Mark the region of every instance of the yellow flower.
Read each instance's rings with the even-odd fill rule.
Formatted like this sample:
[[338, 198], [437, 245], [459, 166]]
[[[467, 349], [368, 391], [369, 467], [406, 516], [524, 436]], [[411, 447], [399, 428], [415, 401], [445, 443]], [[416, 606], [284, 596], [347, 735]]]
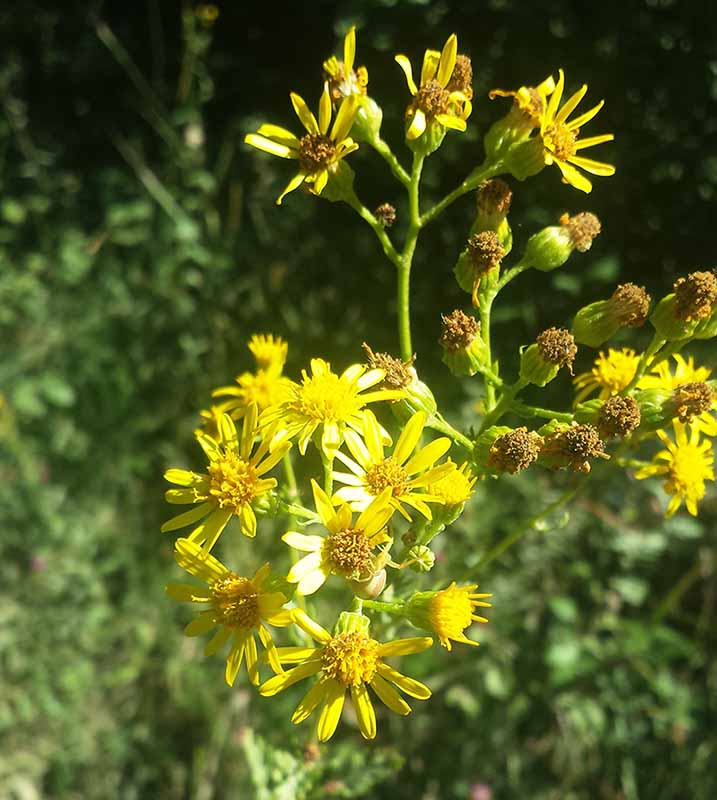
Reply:
[[631, 348], [623, 348], [619, 350], [610, 348], [606, 356], [602, 351], [595, 360], [592, 370], [578, 375], [572, 380], [576, 391], [575, 404], [580, 403], [596, 391], [599, 391], [599, 399], [604, 400], [619, 393], [628, 386], [633, 379], [641, 358]]
[[288, 598], [281, 592], [267, 590], [266, 582], [270, 572], [269, 563], [265, 564], [250, 578], [239, 576], [190, 539], [178, 539], [175, 545], [175, 558], [180, 567], [191, 575], [204, 581], [207, 588], [183, 583], [171, 583], [166, 586], [166, 593], [175, 600], [208, 605], [185, 629], [186, 635], [192, 637], [203, 634], [215, 627], [219, 628], [205, 647], [205, 656], [214, 655], [231, 640], [232, 644], [227, 657], [225, 675], [226, 682], [232, 686], [244, 657], [251, 682], [258, 686], [259, 680], [257, 649], [254, 633], [257, 632], [274, 670], [282, 670], [271, 635], [265, 624], [284, 627], [293, 621], [290, 612], [281, 608]]
[[457, 52], [457, 37], [453, 33], [446, 42], [441, 53], [433, 50], [425, 50], [419, 86], [415, 84], [409, 59], [404, 55], [398, 55], [394, 58], [404, 72], [409, 90], [414, 98], [406, 112], [406, 117], [410, 122], [406, 135], [407, 139], [411, 140], [419, 138], [431, 124], [438, 123], [444, 127], [460, 131], [466, 131], [466, 121], [472, 112], [472, 104], [465, 91], [454, 89], [450, 86], [456, 64]]
[[473, 495], [473, 488], [477, 478], [473, 475], [468, 462], [464, 462], [459, 468], [450, 458], [446, 463], [452, 469], [427, 487], [432, 496], [440, 498], [441, 502], [447, 506], [455, 506], [466, 502]]
[[278, 463], [292, 444], [284, 442], [270, 455], [268, 441], [263, 441], [252, 455], [257, 431], [257, 408], [252, 404], [245, 415], [240, 440], [234, 422], [226, 413], [218, 421], [219, 433], [215, 438], [203, 432], [197, 433], [197, 439], [209, 460], [206, 473], [201, 474], [182, 469], [170, 469], [165, 472], [165, 480], [182, 488], [169, 489], [165, 494], [166, 500], [173, 504], [195, 504], [194, 508], [162, 524], [162, 532], [172, 531], [201, 521], [188, 538], [209, 552], [234, 514], [239, 518], [242, 532], [252, 538], [256, 533], [256, 517], [251, 503], [277, 486], [276, 478], [261, 478]]
[[539, 128], [547, 107], [547, 97], [555, 91], [555, 84], [553, 76], [549, 76], [536, 87], [529, 87], [523, 86], [516, 90], [493, 89], [488, 93], [491, 100], [497, 97], [513, 97], [516, 109], [530, 128]]
[[594, 117], [604, 105], [604, 101], [600, 101], [596, 106], [568, 122], [570, 115], [585, 95], [588, 87], [584, 85], [566, 101], [562, 108], [558, 108], [562, 97], [565, 83], [563, 70], [559, 69], [559, 81], [550, 97], [541, 120], [540, 131], [544, 152], [545, 163], [549, 165], [555, 162], [562, 173], [563, 181], [586, 193], [591, 192], [592, 184], [576, 167], [580, 167], [587, 172], [601, 176], [609, 176], [615, 173], [614, 166], [577, 155], [578, 151], [615, 139], [613, 134], [605, 134], [578, 140], [580, 128]]
[[[311, 359], [311, 376], [303, 369], [301, 386], [292, 382], [290, 389], [290, 398], [269, 409], [262, 415], [261, 426], [273, 429], [273, 447], [278, 442], [298, 436], [298, 444], [301, 455], [305, 454], [309, 442], [314, 433], [321, 427], [321, 450], [328, 459], [332, 459], [343, 441], [347, 428], [363, 433], [365, 421], [362, 410], [366, 404], [378, 401], [399, 399], [405, 394], [401, 390], [380, 389], [369, 392], [364, 391], [382, 382], [385, 372], [379, 369], [368, 369], [363, 365], [355, 364], [349, 367], [339, 376], [331, 371], [330, 364], [320, 359]], [[384, 437], [390, 442], [389, 435], [383, 432]]]
[[397, 688], [410, 697], [426, 701], [432, 694], [428, 687], [391, 667], [382, 660], [386, 657], [412, 654], [425, 650], [433, 644], [430, 637], [407, 638], [381, 643], [369, 636], [369, 620], [357, 614], [342, 614], [343, 619], [350, 618], [342, 632], [332, 635], [298, 608], [294, 613], [294, 621], [318, 643], [318, 647], [289, 647], [277, 648], [279, 660], [284, 664], [295, 663], [297, 666], [266, 681], [259, 690], [263, 696], [272, 696], [301, 680], [317, 674], [318, 680], [301, 700], [292, 717], [292, 723], [297, 724], [307, 719], [320, 705], [317, 733], [320, 741], [326, 741], [333, 736], [342, 712], [347, 690], [349, 691], [362, 735], [368, 740], [376, 736], [376, 717], [368, 686], [388, 708], [401, 715], [410, 714], [411, 708], [398, 692]]
[[332, 105], [328, 84], [325, 84], [319, 105], [319, 117], [317, 121], [305, 102], [297, 93], [291, 93], [290, 97], [296, 113], [307, 132], [300, 139], [283, 127], [270, 124], [261, 125], [256, 134], [246, 134], [244, 141], [251, 146], [280, 157], [299, 160], [299, 172], [289, 183], [276, 202], [280, 204], [285, 196], [306, 182], [311, 192], [319, 196], [327, 184], [330, 175], [336, 172], [343, 158], [358, 149], [358, 145], [348, 136], [358, 108], [358, 100], [353, 94], [341, 103], [331, 129]]
[[663, 430], [656, 433], [668, 449], [656, 453], [653, 463], [637, 471], [634, 477], [641, 479], [657, 475], [666, 475], [664, 490], [672, 496], [665, 516], [670, 517], [679, 509], [683, 501], [691, 515], [696, 516], [698, 512], [698, 503], [705, 495], [705, 480], [715, 481], [713, 466], [714, 460], [711, 441], [700, 442], [700, 431], [693, 427], [688, 440], [685, 426], [675, 420], [674, 425], [675, 439], [674, 443]]
[[717, 412], [717, 393], [705, 384], [711, 374], [711, 370], [705, 367], [695, 367], [693, 359], [690, 355], [686, 361], [680, 354], [673, 354], [676, 363], [673, 373], [667, 360], [662, 361], [653, 367], [651, 371], [639, 380], [638, 389], [654, 389], [671, 392], [677, 417], [681, 422], [687, 422], [707, 436], [717, 436], [717, 419], [712, 412]]
[[354, 65], [356, 45], [356, 29], [353, 25], [347, 32], [344, 39], [344, 61], [340, 61], [333, 55], [322, 64], [328, 82], [330, 95], [334, 103], [352, 95], [363, 96], [367, 95], [368, 77], [368, 72], [365, 66], [358, 67], [354, 70]]
[[426, 486], [452, 471], [452, 464], [433, 465], [447, 452], [451, 445], [450, 439], [442, 437], [417, 450], [428, 416], [423, 412], [417, 412], [410, 418], [396, 444], [392, 455], [385, 456], [380, 427], [373, 413], [367, 410], [365, 414], [365, 440], [352, 430], [346, 432], [345, 441], [354, 459], [339, 451], [336, 455], [352, 472], [333, 472], [333, 479], [345, 485], [335, 493], [335, 499], [347, 502], [353, 510], [362, 511], [388, 487], [391, 491], [390, 504], [407, 519], [411, 519], [402, 504], [413, 507], [428, 519], [432, 519], [428, 503], [441, 503], [442, 499], [424, 491]]
[[417, 626], [435, 633], [441, 645], [451, 650], [451, 641], [477, 646], [479, 643], [465, 636], [464, 631], [475, 622], [488, 623], [487, 618], [474, 614], [476, 607], [488, 608], [492, 605], [484, 600], [492, 594], [476, 593], [477, 584], [459, 587], [453, 582], [445, 590], [416, 593], [406, 605], [406, 616]]
[[[212, 397], [228, 397], [233, 398], [222, 403], [218, 408], [221, 413], [228, 413], [235, 419], [241, 418], [251, 404], [255, 404], [260, 413], [270, 406], [275, 405], [287, 399], [290, 395], [291, 380], [281, 374], [286, 360], [288, 349], [287, 343], [279, 337], [255, 334], [251, 338], [247, 346], [256, 360], [257, 373], [245, 372], [235, 378], [237, 386], [220, 386], [212, 392]], [[206, 412], [202, 412], [202, 416], [206, 416]]]
[[390, 489], [383, 491], [354, 521], [350, 508], [345, 503], [335, 509], [328, 495], [312, 480], [313, 495], [318, 516], [328, 532], [328, 536], [308, 535], [290, 530], [281, 537], [290, 547], [308, 554], [293, 565], [287, 577], [289, 583], [297, 583], [297, 594], [309, 595], [317, 591], [332, 573], [350, 580], [367, 581], [384, 566], [387, 560], [387, 547], [377, 554], [373, 552], [378, 545], [389, 543], [393, 541], [386, 531], [386, 526], [393, 513], [393, 508], [389, 505]]

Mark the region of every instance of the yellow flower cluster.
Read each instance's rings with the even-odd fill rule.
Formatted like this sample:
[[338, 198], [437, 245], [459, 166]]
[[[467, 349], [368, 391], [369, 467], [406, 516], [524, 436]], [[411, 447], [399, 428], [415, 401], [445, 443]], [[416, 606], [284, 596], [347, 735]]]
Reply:
[[[242, 664], [262, 695], [269, 697], [308, 676], [318, 676], [291, 719], [300, 723], [318, 708], [318, 736], [323, 742], [334, 734], [348, 690], [363, 737], [376, 736], [376, 716], [369, 690], [388, 708], [402, 715], [412, 710], [401, 694], [423, 700], [431, 696], [428, 687], [400, 673], [383, 659], [415, 653], [432, 646], [433, 638], [423, 636], [380, 643], [370, 632], [370, 621], [360, 610], [341, 612], [332, 635], [303, 611], [303, 597], [317, 593], [332, 575], [342, 581], [367, 608], [386, 585], [388, 569], [405, 569], [411, 562], [405, 553], [395, 561], [392, 552], [398, 526], [414, 523], [408, 509], [417, 512], [423, 525], [435, 519], [436, 509], [449, 508], [453, 518], [470, 496], [475, 481], [468, 465], [443, 460], [452, 443], [443, 435], [424, 444], [429, 415], [419, 410], [409, 415], [395, 443], [368, 406], [381, 403], [386, 406], [405, 401], [406, 390], [385, 388], [386, 370], [356, 363], [338, 374], [322, 359], [314, 359], [299, 383], [283, 375], [288, 349], [282, 338], [257, 334], [248, 341], [257, 371], [240, 373], [235, 384], [217, 389], [212, 396], [229, 399], [203, 413], [205, 424], [194, 433], [207, 461], [204, 470], [169, 468], [164, 476], [174, 486], [165, 493], [168, 502], [192, 507], [164, 523], [162, 531], [190, 530], [174, 544], [177, 564], [203, 584], [171, 583], [165, 588], [171, 598], [202, 605], [185, 632], [191, 637], [215, 630], [204, 651], [209, 656], [227, 647], [225, 681], [232, 686]], [[283, 574], [264, 564], [253, 575], [234, 573], [212, 553], [222, 533], [236, 517], [240, 531], [251, 538], [257, 535], [257, 517], [282, 515], [292, 518], [292, 528], [282, 535], [292, 566]], [[489, 595], [475, 595], [475, 585], [456, 587], [454, 582], [448, 589], [424, 593], [423, 605], [396, 602], [389, 611], [436, 636], [449, 650], [451, 641], [475, 644], [464, 632], [476, 622], [488, 621], [472, 612]], [[313, 443], [324, 465], [323, 488], [312, 478], [313, 509], [301, 505], [290, 456], [293, 442], [302, 457]], [[275, 646], [271, 628], [296, 626], [317, 641], [315, 647]], [[267, 663], [276, 676], [261, 683], [261, 663]], [[284, 461], [285, 487], [272, 474]], [[256, 635], [266, 654], [263, 659], [258, 656]], [[299, 522], [308, 532], [292, 529]], [[349, 471], [334, 470], [337, 462]]]

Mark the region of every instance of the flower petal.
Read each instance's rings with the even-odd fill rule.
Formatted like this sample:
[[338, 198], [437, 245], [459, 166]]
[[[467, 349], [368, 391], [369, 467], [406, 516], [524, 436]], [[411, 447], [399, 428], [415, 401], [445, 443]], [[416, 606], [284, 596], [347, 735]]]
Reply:
[[436, 79], [441, 86], [445, 88], [449, 82], [455, 66], [457, 54], [457, 38], [455, 34], [451, 34], [444, 46], [441, 53]]
[[572, 156], [570, 159], [570, 163], [577, 165], [589, 173], [601, 176], [610, 176], [615, 174], [615, 167], [609, 164], [578, 156]]
[[319, 104], [319, 127], [321, 134], [326, 134], [328, 130], [331, 121], [332, 107], [331, 100], [328, 88], [328, 83], [325, 82]]
[[222, 563], [192, 540], [180, 537], [175, 543], [174, 557], [178, 565], [190, 574], [202, 579], [210, 584], [225, 578], [229, 571]]
[[417, 411], [409, 420], [403, 430], [394, 449], [393, 456], [401, 466], [406, 462], [416, 447], [419, 441], [427, 420], [427, 415], [423, 412]]
[[301, 122], [305, 128], [310, 134], [319, 135], [320, 131], [318, 124], [313, 114], [309, 109], [306, 103], [302, 97], [296, 93], [292, 92], [290, 98], [294, 109]]
[[302, 173], [298, 173], [290, 181], [277, 199], [276, 201], [276, 205], [281, 205], [283, 200], [286, 195], [298, 188], [302, 185], [306, 177], [306, 175]]
[[292, 724], [299, 724], [309, 717], [318, 706], [327, 699], [329, 678], [324, 677], [315, 683], [311, 688], [304, 696], [295, 710], [291, 718]]
[[558, 165], [563, 177], [563, 182], [567, 183], [580, 190], [586, 193], [590, 193], [592, 189], [592, 183], [574, 167], [563, 161], [557, 160], [554, 162]]
[[344, 39], [344, 70], [347, 77], [351, 73], [354, 64], [356, 45], [356, 30], [355, 26], [351, 26], [347, 32]]
[[284, 144], [281, 144], [258, 134], [252, 133], [245, 135], [244, 142], [258, 149], [276, 156], [288, 159], [297, 158], [297, 151]]
[[446, 437], [442, 437], [432, 441], [424, 447], [407, 462], [404, 467], [407, 472], [410, 476], [430, 467], [441, 457], [447, 452], [451, 445], [451, 441]]
[[216, 504], [213, 502], [205, 502], [165, 522], [161, 527], [161, 532], [169, 532], [193, 524], [209, 514], [212, 510], [216, 508]]
[[305, 552], [313, 552], [320, 549], [324, 541], [323, 537], [316, 535], [308, 535], [293, 531], [287, 531], [281, 538], [287, 544], [294, 549]]
[[246, 632], [240, 632], [235, 635], [235, 640], [229, 653], [227, 658], [225, 672], [225, 681], [229, 686], [233, 686], [235, 680], [244, 656], [245, 646], [247, 640], [247, 636]]
[[574, 130], [578, 129], [594, 118], [604, 105], [604, 100], [601, 100], [600, 102], [586, 112], [565, 124], [569, 130]]
[[582, 84], [584, 85], [568, 99], [556, 115], [554, 123], [558, 125], [564, 123], [567, 118], [577, 106], [583, 98], [587, 92], [588, 88], [586, 84]]
[[204, 650], [204, 655], [208, 657], [213, 655], [221, 649], [222, 649], [232, 635], [232, 630], [225, 626], [221, 626], [207, 644]]
[[357, 686], [351, 686], [351, 693], [352, 699], [362, 736], [366, 739], [373, 739], [376, 735], [376, 718], [374, 709], [367, 689], [365, 684], [362, 683]]
[[302, 558], [292, 566], [287, 576], [287, 580], [291, 583], [296, 583], [313, 571], [319, 568], [321, 561], [321, 553], [317, 551], [310, 553]]
[[335, 516], [335, 511], [330, 499], [328, 496], [313, 478], [311, 482], [315, 506], [318, 514], [324, 526], [328, 526]]
[[413, 637], [391, 641], [381, 644], [378, 649], [379, 655], [383, 657], [408, 655], [420, 652], [431, 647], [433, 643], [432, 637]]
[[339, 144], [346, 139], [353, 124], [358, 108], [358, 100], [353, 94], [343, 100], [339, 108], [331, 130], [329, 136], [334, 143]]
[[318, 568], [302, 576], [298, 583], [296, 591], [298, 595], [307, 596], [313, 594], [324, 584], [328, 576], [323, 570]]
[[325, 701], [320, 714], [317, 730], [319, 741], [324, 742], [330, 739], [333, 735], [340, 719], [343, 708], [346, 690], [346, 686], [334, 680], [327, 681], [327, 689]]
[[302, 609], [293, 609], [294, 622], [304, 631], [321, 644], [326, 644], [332, 638], [328, 631], [312, 619]]
[[284, 145], [298, 150], [299, 140], [292, 132], [280, 126], [266, 123], [261, 125], [257, 131], [257, 134], [274, 140]]
[[383, 677], [395, 684], [404, 693], [417, 699], [424, 700], [428, 699], [431, 695], [431, 690], [424, 684], [403, 674], [383, 663], [378, 665], [378, 673]]
[[317, 660], [306, 662], [288, 671], [282, 673], [271, 678], [262, 684], [259, 688], [259, 693], [266, 697], [273, 696], [297, 682], [318, 672], [321, 670], [321, 662], [318, 658]]
[[409, 90], [412, 95], [416, 95], [418, 90], [412, 75], [412, 69], [410, 61], [405, 55], [400, 54], [395, 56], [395, 60], [404, 72]]
[[232, 516], [233, 512], [229, 510], [216, 509], [201, 525], [194, 529], [188, 538], [189, 540], [202, 547], [206, 552], [210, 551], [228, 523]]
[[420, 109], [416, 109], [408, 129], [406, 132], [406, 138], [409, 140], [413, 140], [418, 138], [425, 132], [427, 125], [426, 118], [424, 112]]
[[373, 679], [370, 683], [371, 687], [382, 702], [391, 710], [403, 716], [407, 715], [411, 713], [411, 709], [407, 702], [400, 696], [396, 689], [379, 675], [375, 674]]

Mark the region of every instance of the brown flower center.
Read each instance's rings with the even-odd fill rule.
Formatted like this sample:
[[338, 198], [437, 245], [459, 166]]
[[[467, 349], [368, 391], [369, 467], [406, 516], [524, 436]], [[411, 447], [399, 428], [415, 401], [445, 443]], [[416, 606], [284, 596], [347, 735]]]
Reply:
[[414, 103], [429, 119], [434, 117], [439, 114], [444, 114], [448, 112], [450, 99], [450, 92], [443, 87], [437, 80], [431, 80], [420, 87], [415, 97]]
[[328, 536], [324, 544], [325, 550], [324, 555], [335, 571], [345, 576], [359, 576], [367, 574], [370, 570], [372, 562], [371, 555], [371, 543], [363, 530], [351, 529], [344, 529]]
[[533, 431], [529, 431], [526, 427], [520, 427], [496, 438], [489, 451], [488, 466], [495, 468], [500, 471], [514, 474], [521, 471], [538, 459], [543, 441], [542, 437]]
[[367, 356], [371, 368], [381, 369], [386, 373], [383, 382], [383, 386], [393, 389], [399, 389], [408, 386], [411, 382], [413, 378], [410, 369], [415, 359], [415, 354], [409, 361], [405, 362], [387, 353], [375, 353], [368, 344], [364, 342], [362, 346]]
[[393, 496], [398, 497], [406, 491], [409, 479], [409, 475], [392, 455], [379, 463], [371, 466], [366, 472], [366, 480], [369, 492], [373, 495], [377, 496], [388, 487], [391, 487]]
[[704, 319], [710, 316], [714, 305], [717, 301], [717, 276], [716, 272], [698, 271], [678, 279], [675, 283], [674, 288], [676, 305], [675, 312], [678, 319], [686, 321]]
[[473, 80], [473, 72], [471, 59], [467, 56], [463, 54], [459, 54], [456, 58], [455, 66], [450, 79], [446, 87], [447, 92], [460, 91], [470, 100], [473, 94], [472, 84]]
[[543, 141], [545, 148], [553, 154], [559, 161], [566, 161], [576, 153], [576, 146], [578, 131], [569, 129], [566, 124], [552, 124], [543, 132]]
[[566, 329], [551, 327], [537, 336], [536, 341], [540, 354], [544, 361], [559, 367], [568, 366], [572, 371], [572, 365], [577, 353], [577, 347], [571, 333]]
[[299, 140], [299, 160], [301, 171], [307, 174], [313, 174], [328, 168], [335, 161], [336, 151], [336, 147], [332, 141], [328, 136], [321, 134], [312, 134], [308, 133]]
[[467, 251], [471, 262], [479, 274], [483, 274], [498, 266], [505, 255], [505, 249], [501, 244], [496, 233], [489, 230], [471, 236], [467, 242]]
[[610, 299], [611, 308], [617, 322], [623, 326], [640, 327], [645, 323], [648, 314], [651, 298], [644, 288], [632, 283], [618, 285]]
[[597, 428], [601, 436], [605, 438], [627, 436], [639, 426], [641, 421], [641, 415], [639, 405], [633, 398], [616, 395], [606, 400], [598, 413], [597, 422]]
[[683, 423], [690, 422], [696, 416], [698, 416], [711, 409], [714, 398], [714, 393], [710, 386], [703, 382], [691, 382], [679, 386], [673, 393], [672, 401], [674, 405], [676, 417]]
[[455, 309], [450, 315], [442, 315], [442, 332], [439, 341], [440, 345], [450, 352], [454, 352], [467, 348], [474, 340], [480, 331], [480, 324], [476, 318], [466, 314], [459, 309]]

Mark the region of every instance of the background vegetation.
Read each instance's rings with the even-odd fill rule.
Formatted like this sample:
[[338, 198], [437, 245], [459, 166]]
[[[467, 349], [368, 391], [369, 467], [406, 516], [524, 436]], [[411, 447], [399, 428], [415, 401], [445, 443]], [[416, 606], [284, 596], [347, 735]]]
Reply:
[[[395, 351], [392, 276], [372, 237], [346, 209], [296, 194], [279, 210], [272, 203], [288, 176], [285, 164], [244, 149], [240, 137], [263, 120], [290, 123], [289, 89], [315, 97], [321, 62], [351, 21], [359, 25], [359, 58], [369, 66], [372, 93], [385, 107], [384, 135], [398, 147], [406, 90], [392, 54], [404, 50], [414, 59], [454, 31], [474, 60], [476, 105], [469, 136], [450, 138], [427, 170], [427, 194], [448, 190], [480, 157], [480, 131], [500, 112], [485, 98], [488, 88], [536, 81], [563, 65], [572, 85], [584, 80], [607, 101], [599, 126], [618, 135], [609, 152], [619, 171], [585, 198], [549, 173], [516, 188], [513, 221], [518, 238], [566, 211], [596, 211], [605, 228], [590, 254], [549, 277], [521, 277], [498, 318], [497, 347], [506, 361], [543, 326], [567, 323], [577, 306], [609, 290], [618, 276], [664, 292], [680, 271], [713, 265], [717, 155], [707, 144], [717, 131], [717, 17], [708, 3], [649, 0], [643, 2], [356, 0], [344, 3], [226, 4], [214, 26], [202, 25], [191, 7], [149, 0], [128, 14], [125, 3], [55, 3], [27, 0], [21, 12], [8, 3], [0, 12], [3, 65], [0, 70], [0, 549], [0, 798], [190, 798], [498, 798], [662, 800], [717, 797], [716, 522], [714, 493], [697, 522], [682, 515], [666, 524], [659, 486], [606, 476], [565, 515], [558, 515], [478, 576], [496, 600], [479, 652], [430, 653], [413, 661], [436, 694], [408, 720], [383, 719], [377, 744], [357, 746], [358, 733], [346, 724], [338, 740], [316, 751], [306, 730], [288, 726], [291, 697], [265, 701], [241, 687], [227, 690], [220, 659], [208, 660], [180, 631], [188, 615], [165, 598], [162, 586], [174, 572], [170, 539], [161, 535], [163, 467], [190, 459], [196, 410], [206, 405], [209, 390], [248, 366], [245, 341], [254, 330], [269, 330], [289, 338], [291, 372], [316, 353], [342, 364], [358, 359], [360, 341]], [[449, 274], [473, 211], [467, 199], [426, 234], [416, 267], [414, 299], [419, 366], [454, 421], [468, 423], [476, 396], [448, 378], [436, 346], [440, 314], [465, 300]], [[483, 486], [451, 539], [452, 561], [473, 565], [488, 548], [568, 485], [541, 474]], [[395, 201], [395, 188], [371, 153], [358, 153], [355, 165], [365, 202]]]

